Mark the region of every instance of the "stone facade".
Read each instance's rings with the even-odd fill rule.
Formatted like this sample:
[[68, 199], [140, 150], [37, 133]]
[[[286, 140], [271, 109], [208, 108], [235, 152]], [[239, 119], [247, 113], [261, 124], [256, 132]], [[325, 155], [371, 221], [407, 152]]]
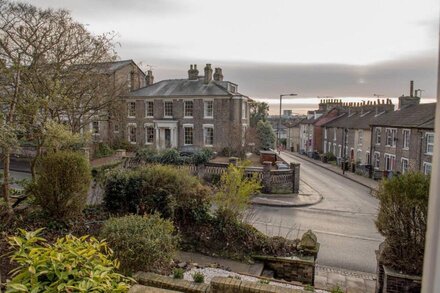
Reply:
[[[195, 77], [194, 68], [189, 71], [189, 78], [180, 80], [165, 80], [138, 90], [124, 96], [121, 111], [124, 115], [120, 128], [119, 137], [139, 146], [151, 146], [157, 149], [163, 149], [171, 147], [182, 149], [188, 149], [206, 147], [212, 147], [215, 151], [220, 151], [225, 148], [235, 148], [245, 144], [245, 134], [249, 124], [249, 98], [237, 92], [237, 85], [230, 82], [219, 80], [222, 69], [216, 68], [217, 75], [215, 80], [203, 77]], [[212, 73], [209, 63], [205, 69], [205, 76]], [[131, 106], [132, 113], [128, 113]], [[152, 106], [152, 110], [148, 109]]]

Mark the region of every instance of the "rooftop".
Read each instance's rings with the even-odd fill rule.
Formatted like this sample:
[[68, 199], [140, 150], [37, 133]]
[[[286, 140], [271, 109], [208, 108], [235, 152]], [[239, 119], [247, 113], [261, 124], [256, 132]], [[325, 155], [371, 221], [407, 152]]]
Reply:
[[371, 122], [370, 125], [383, 126], [401, 127], [420, 128], [426, 128], [433, 129], [435, 115], [436, 103], [427, 103], [423, 104], [408, 106], [399, 110], [387, 113], [378, 117]]

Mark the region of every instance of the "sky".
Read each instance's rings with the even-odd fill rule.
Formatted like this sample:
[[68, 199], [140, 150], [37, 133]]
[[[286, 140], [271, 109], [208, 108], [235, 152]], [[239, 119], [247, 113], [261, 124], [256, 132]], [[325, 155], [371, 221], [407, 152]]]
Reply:
[[245, 0], [123, 0], [23, 0], [39, 7], [63, 8], [71, 11], [75, 19], [87, 25], [88, 29], [96, 34], [113, 31], [118, 34], [116, 49], [121, 59], [133, 59], [145, 69], [152, 68], [156, 81], [173, 78], [185, 78], [190, 64], [197, 64], [202, 74], [205, 63], [222, 68], [225, 79], [237, 83], [242, 94], [268, 102], [276, 109], [280, 93], [298, 93], [294, 100], [286, 99], [286, 107], [302, 104], [315, 104], [323, 96], [343, 98], [348, 97], [360, 99], [379, 94], [385, 97], [396, 97], [409, 92], [409, 80], [414, 80], [416, 89], [423, 89], [422, 97], [429, 101], [436, 97], [437, 66], [439, 37], [439, 0], [433, 0]]

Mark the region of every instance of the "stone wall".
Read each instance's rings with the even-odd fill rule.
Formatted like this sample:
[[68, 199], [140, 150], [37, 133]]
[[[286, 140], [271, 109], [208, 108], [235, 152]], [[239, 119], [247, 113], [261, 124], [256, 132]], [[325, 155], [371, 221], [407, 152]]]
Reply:
[[[129, 291], [135, 293], [160, 292], [181, 292], [190, 293], [194, 292], [227, 293], [296, 293], [305, 292], [305, 290], [288, 288], [255, 282], [245, 281], [233, 278], [221, 277], [215, 277], [212, 279], [210, 284], [199, 284], [184, 280], [174, 279], [169, 277], [151, 273], [138, 272], [134, 277], [140, 285], [133, 286], [133, 288]], [[160, 288], [156, 291], [151, 291], [151, 287]], [[159, 291], [160, 289], [165, 290], [174, 290], [172, 291]]]
[[282, 257], [260, 256], [254, 256], [254, 259], [264, 262], [264, 267], [274, 271], [274, 277], [278, 279], [282, 279], [286, 281], [293, 281], [300, 282], [306, 284], [314, 285], [315, 265], [315, 256], [302, 256]]

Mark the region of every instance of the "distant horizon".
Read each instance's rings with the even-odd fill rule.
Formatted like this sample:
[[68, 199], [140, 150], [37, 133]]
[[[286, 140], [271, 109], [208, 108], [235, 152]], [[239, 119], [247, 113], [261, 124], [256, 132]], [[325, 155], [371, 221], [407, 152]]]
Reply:
[[[303, 98], [291, 100], [283, 99], [282, 110], [292, 110], [292, 113], [301, 115], [306, 114], [310, 110], [317, 110], [320, 99], [311, 97], [312, 98]], [[269, 106], [269, 115], [279, 115], [279, 100], [271, 99], [253, 99], [260, 102], [266, 102]], [[377, 101], [378, 98], [368, 97], [332, 97], [328, 99], [333, 99], [342, 100], [342, 102], [352, 102], [373, 101]], [[435, 103], [437, 99], [427, 98], [421, 98], [421, 103]], [[399, 105], [398, 104], [398, 98], [390, 98], [395, 106]], [[390, 97], [381, 97], [380, 99], [386, 99]]]

